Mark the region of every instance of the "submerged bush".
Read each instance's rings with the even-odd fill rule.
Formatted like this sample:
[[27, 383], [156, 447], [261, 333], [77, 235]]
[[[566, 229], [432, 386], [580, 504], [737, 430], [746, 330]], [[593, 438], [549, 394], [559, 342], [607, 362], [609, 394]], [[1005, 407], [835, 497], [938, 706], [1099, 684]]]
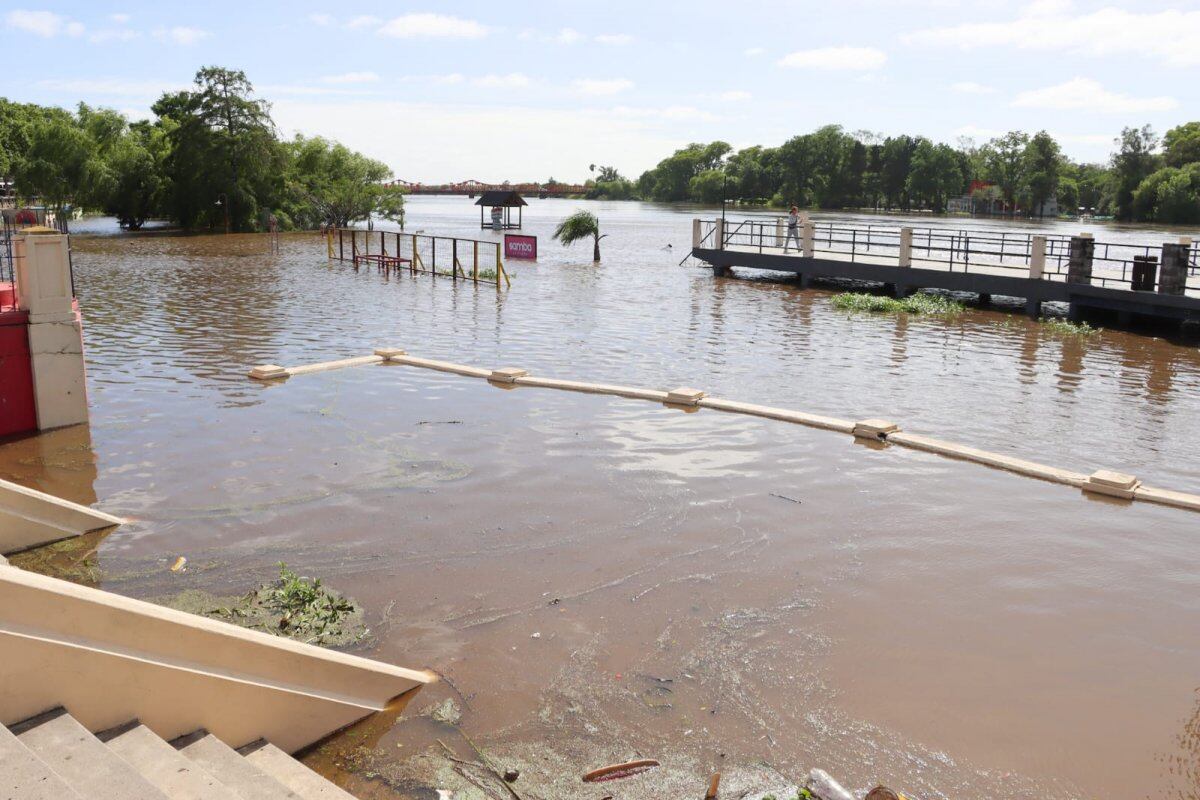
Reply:
[[841, 310], [874, 313], [904, 313], [922, 315], [950, 315], [960, 313], [966, 309], [962, 304], [940, 295], [917, 293], [901, 299], [865, 293], [849, 292], [836, 295], [831, 299], [834, 307]]
[[1099, 333], [1100, 329], [1085, 322], [1073, 322], [1068, 320], [1055, 318], [1042, 318], [1040, 321], [1045, 328], [1051, 332], [1059, 335], [1092, 336]]

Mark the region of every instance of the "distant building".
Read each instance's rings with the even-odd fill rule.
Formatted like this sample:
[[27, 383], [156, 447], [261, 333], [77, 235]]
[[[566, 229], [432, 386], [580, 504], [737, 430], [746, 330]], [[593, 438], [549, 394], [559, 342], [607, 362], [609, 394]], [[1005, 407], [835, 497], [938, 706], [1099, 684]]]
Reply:
[[[980, 180], [973, 180], [970, 185], [968, 193], [958, 197], [947, 200], [947, 212], [967, 214], [974, 216], [1011, 215], [1024, 216], [1027, 212], [1019, 206], [1011, 207], [1005, 203], [997, 186], [992, 182]], [[1028, 212], [1030, 216], [1057, 217], [1059, 212], [1056, 198], [1047, 198], [1040, 209], [1032, 209]]]

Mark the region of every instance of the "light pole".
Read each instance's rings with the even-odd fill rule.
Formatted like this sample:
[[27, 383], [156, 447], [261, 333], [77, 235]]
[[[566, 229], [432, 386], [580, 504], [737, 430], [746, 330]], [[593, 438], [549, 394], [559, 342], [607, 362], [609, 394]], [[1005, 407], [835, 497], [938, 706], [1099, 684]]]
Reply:
[[217, 207], [223, 207], [224, 213], [224, 234], [230, 234], [230, 213], [227, 195], [223, 192], [218, 194], [218, 199], [215, 204]]

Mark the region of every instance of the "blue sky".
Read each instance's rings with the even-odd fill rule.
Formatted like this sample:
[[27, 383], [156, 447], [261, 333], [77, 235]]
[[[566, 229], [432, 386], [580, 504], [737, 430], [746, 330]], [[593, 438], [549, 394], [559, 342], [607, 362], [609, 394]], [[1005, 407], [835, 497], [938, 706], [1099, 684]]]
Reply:
[[1122, 126], [1150, 123], [1161, 133], [1200, 110], [1200, 2], [1045, 0], [1019, 4], [925, 0], [755, 1], [737, 3], [562, 0], [555, 2], [258, 2], [66, 2], [41, 4], [22, 0], [0, 3], [0, 43], [6, 62], [0, 93], [11, 99], [72, 106], [78, 99], [144, 117], [160, 92], [188, 84], [198, 66], [212, 64], [245, 69], [283, 132], [330, 136], [391, 165], [397, 177], [412, 180], [585, 179], [588, 163], [611, 164], [633, 177], [683, 143], [721, 138], [737, 146], [776, 143], [828, 123], [885, 134], [914, 133], [953, 143], [962, 135], [981, 141], [1010, 129], [1049, 130], [1076, 159], [1105, 160]]

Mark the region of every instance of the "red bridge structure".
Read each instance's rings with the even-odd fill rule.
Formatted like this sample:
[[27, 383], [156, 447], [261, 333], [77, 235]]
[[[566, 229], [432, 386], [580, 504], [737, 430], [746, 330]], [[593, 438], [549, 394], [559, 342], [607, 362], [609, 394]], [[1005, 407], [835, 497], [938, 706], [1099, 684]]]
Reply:
[[584, 194], [588, 188], [581, 184], [554, 183], [550, 184], [532, 183], [517, 183], [505, 182], [500, 184], [488, 183], [472, 179], [459, 182], [439, 184], [426, 184], [401, 180], [389, 182], [387, 186], [401, 186], [411, 195], [464, 195], [472, 198], [487, 191], [516, 192], [527, 195], [535, 195], [540, 198], [553, 197], [561, 197]]

